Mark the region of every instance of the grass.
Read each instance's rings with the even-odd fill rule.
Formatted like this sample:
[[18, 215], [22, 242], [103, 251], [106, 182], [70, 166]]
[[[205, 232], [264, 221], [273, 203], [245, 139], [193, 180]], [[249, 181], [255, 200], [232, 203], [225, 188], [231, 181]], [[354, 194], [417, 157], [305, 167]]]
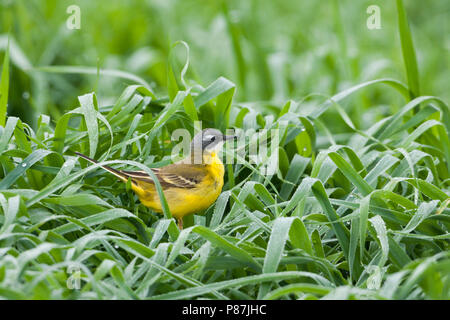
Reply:
[[[13, 299], [450, 299], [450, 197], [450, 111], [445, 97], [424, 94], [433, 83], [439, 88], [440, 78], [420, 77], [415, 51], [422, 43], [413, 42], [403, 1], [397, 1], [398, 56], [402, 57], [406, 77], [391, 77], [383, 71], [373, 80], [350, 77], [352, 60], [341, 64], [342, 52], [348, 50], [343, 19], [334, 11], [334, 22], [340, 24], [339, 55], [330, 47], [326, 60], [314, 60], [318, 76], [307, 78], [304, 82], [307, 92], [294, 91], [300, 80], [286, 74], [286, 58], [260, 50], [262, 35], [251, 30], [229, 7], [205, 7], [225, 21], [237, 73], [224, 77], [219, 63], [210, 64], [215, 76], [194, 69], [199, 52], [183, 41], [168, 46], [163, 69], [156, 67], [148, 75], [108, 68], [82, 67], [75, 63], [47, 65], [34, 62], [18, 64], [19, 52], [26, 52], [13, 39], [6, 48], [0, 86], [0, 111], [5, 111], [6, 102], [17, 105], [18, 83], [30, 81], [32, 112], [38, 117], [34, 122], [23, 116], [0, 112], [0, 208], [0, 298]], [[161, 216], [144, 207], [126, 185], [94, 165], [90, 165], [73, 155], [76, 150], [117, 168], [136, 168], [147, 170], [170, 163], [171, 131], [183, 127], [193, 132], [197, 119], [206, 127], [264, 130], [279, 129], [279, 166], [274, 177], [265, 177], [245, 154], [243, 164], [227, 165], [224, 189], [217, 202], [204, 213], [185, 219], [185, 229], [179, 231], [168, 210]], [[112, 90], [105, 94], [105, 78], [122, 83], [123, 91]], [[320, 95], [320, 75], [332, 74], [328, 89]], [[74, 74], [90, 79], [79, 84], [90, 89], [79, 95]], [[254, 13], [253, 19], [259, 20], [260, 9], [242, 7], [242, 14]], [[92, 73], [101, 79], [98, 92], [93, 93]], [[72, 93], [60, 99], [48, 93], [53, 85], [56, 92]], [[253, 60], [247, 57], [254, 51], [262, 54]], [[23, 3], [19, 2], [12, 8], [20, 13]], [[255, 90], [254, 83], [261, 80], [261, 87]], [[33, 66], [26, 70], [17, 65]]]

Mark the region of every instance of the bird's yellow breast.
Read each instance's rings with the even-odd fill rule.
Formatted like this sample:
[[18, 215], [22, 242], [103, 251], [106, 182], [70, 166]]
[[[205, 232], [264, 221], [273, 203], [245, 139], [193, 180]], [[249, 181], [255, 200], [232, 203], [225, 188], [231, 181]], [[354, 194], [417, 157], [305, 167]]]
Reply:
[[[166, 199], [172, 215], [177, 218], [181, 218], [186, 215], [203, 211], [216, 201], [221, 192], [223, 186], [224, 166], [219, 157], [214, 153], [203, 155], [204, 164], [202, 168], [206, 174], [204, 178], [193, 188], [179, 188], [171, 187], [163, 189], [164, 195]], [[154, 184], [140, 184], [137, 186], [133, 186], [134, 191], [136, 192], [142, 204], [158, 212], [162, 212], [162, 206]]]

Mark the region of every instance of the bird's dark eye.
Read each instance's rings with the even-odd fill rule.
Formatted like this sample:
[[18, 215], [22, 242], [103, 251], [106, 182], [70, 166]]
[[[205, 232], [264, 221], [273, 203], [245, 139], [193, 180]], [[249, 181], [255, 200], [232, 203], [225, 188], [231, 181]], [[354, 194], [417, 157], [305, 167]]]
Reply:
[[215, 136], [212, 136], [211, 139], [211, 141], [215, 141]]

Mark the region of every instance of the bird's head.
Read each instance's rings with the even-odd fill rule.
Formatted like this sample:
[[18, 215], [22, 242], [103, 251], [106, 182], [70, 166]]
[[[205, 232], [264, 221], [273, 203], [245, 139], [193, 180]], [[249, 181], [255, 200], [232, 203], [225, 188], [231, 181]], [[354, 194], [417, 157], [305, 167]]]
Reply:
[[222, 134], [219, 130], [211, 128], [207, 128], [196, 134], [193, 139], [191, 143], [191, 154], [201, 152], [201, 154], [208, 153], [217, 152], [222, 146], [225, 141], [235, 139], [238, 137], [234, 135], [226, 135]]

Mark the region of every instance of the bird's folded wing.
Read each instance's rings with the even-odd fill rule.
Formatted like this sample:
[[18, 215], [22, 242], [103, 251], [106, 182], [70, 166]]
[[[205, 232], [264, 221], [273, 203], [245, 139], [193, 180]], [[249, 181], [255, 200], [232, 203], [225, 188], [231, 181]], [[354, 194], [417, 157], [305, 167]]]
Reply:
[[[194, 188], [203, 180], [207, 173], [204, 169], [202, 171], [202, 165], [175, 164], [160, 168], [152, 168], [152, 170], [158, 179], [163, 188], [175, 187], [178, 188]], [[150, 183], [154, 183], [152, 178], [146, 171], [127, 171], [121, 170], [121, 173], [130, 178], [136, 182], [140, 181]]]

